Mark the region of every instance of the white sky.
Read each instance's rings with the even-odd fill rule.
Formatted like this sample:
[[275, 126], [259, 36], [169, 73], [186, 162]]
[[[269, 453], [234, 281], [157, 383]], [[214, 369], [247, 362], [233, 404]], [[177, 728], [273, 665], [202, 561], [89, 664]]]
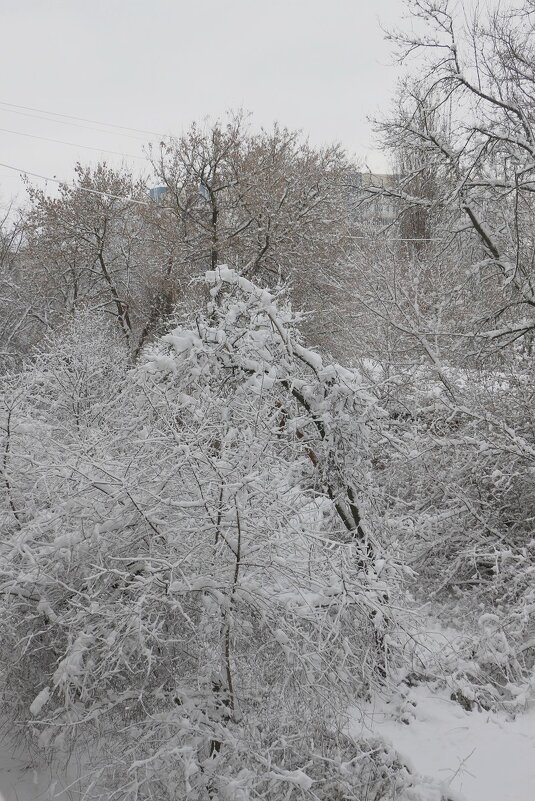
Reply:
[[[0, 162], [48, 176], [70, 177], [75, 161], [94, 162], [105, 156], [110, 163], [121, 162], [119, 157], [21, 136], [22, 133], [142, 156], [143, 141], [112, 129], [91, 130], [37, 115], [14, 114], [3, 102], [164, 133], [179, 133], [194, 120], [221, 115], [228, 109], [243, 108], [253, 113], [253, 123], [270, 126], [275, 120], [291, 128], [301, 128], [314, 144], [338, 141], [377, 171], [385, 167], [382, 157], [373, 147], [373, 136], [366, 117], [388, 106], [398, 73], [379, 24], [397, 24], [404, 7], [400, 0], [199, 0], [18, 0], [0, 0], [0, 68], [3, 79], [0, 94], [0, 128], [20, 133], [0, 132]], [[18, 175], [0, 166], [0, 196], [4, 201], [14, 194], [24, 195]], [[143, 168], [143, 161], [131, 161]]]

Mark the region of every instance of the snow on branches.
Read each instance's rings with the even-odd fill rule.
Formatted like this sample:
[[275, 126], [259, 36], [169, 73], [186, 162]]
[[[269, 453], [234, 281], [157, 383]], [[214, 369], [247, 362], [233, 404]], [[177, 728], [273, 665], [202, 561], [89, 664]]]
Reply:
[[[291, 311], [274, 296], [223, 266], [207, 274], [210, 297], [207, 312], [159, 339], [132, 371], [102, 369], [110, 360], [103, 341], [90, 352], [91, 370], [78, 370], [87, 356], [76, 337], [40, 360], [40, 391], [31, 371], [2, 387], [15, 437], [7, 446], [7, 428], [3, 432], [9, 488], [1, 502], [12, 521], [0, 560], [1, 635], [7, 646], [4, 667], [11, 706], [30, 723], [42, 747], [91, 742], [88, 772], [94, 787], [105, 785], [129, 799], [188, 797], [193, 798], [331, 798], [333, 792], [395, 792], [408, 778], [390, 753], [340, 735], [340, 717], [349, 700], [385, 677], [390, 620], [389, 598], [397, 582], [380, 550], [380, 531], [370, 498], [369, 443], [381, 421], [381, 412], [357, 372], [328, 364], [301, 344]], [[57, 417], [58, 399], [74, 385], [84, 413]], [[47, 442], [28, 473], [17, 468], [39, 435]], [[9, 504], [23, 492], [34, 499], [14, 518]], [[26, 429], [21, 423], [35, 414], [36, 424]], [[97, 388], [90, 376], [102, 376]]]

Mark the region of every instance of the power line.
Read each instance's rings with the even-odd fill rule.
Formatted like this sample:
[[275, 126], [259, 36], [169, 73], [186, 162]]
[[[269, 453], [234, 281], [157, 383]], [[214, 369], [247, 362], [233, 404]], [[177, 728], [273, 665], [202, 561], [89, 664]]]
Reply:
[[[148, 207], [152, 207], [154, 203], [139, 200], [131, 197], [126, 197], [103, 191], [91, 189], [80, 186], [75, 186], [76, 190], [99, 196], [107, 197]], [[29, 176], [54, 183], [58, 185], [66, 185], [66, 181], [25, 170], [0, 162], [0, 167], [14, 171], [20, 174]], [[157, 206], [161, 208], [172, 210], [170, 207]]]
[[114, 135], [128, 138], [133, 140], [147, 142], [146, 137], [125, 133], [120, 133], [117, 131], [106, 131], [102, 129], [76, 123], [61, 119], [55, 119], [48, 117], [8, 108], [0, 108], [0, 110], [17, 115], [39, 120], [56, 123], [60, 124], [109, 135]]
[[166, 135], [161, 133], [149, 130], [136, 128], [103, 122], [95, 120], [42, 109], [15, 104], [0, 100], [0, 105], [23, 110], [47, 114], [67, 119], [90, 123], [132, 132], [160, 137], [165, 137]]
[[361, 236], [349, 235], [348, 239], [349, 238], [355, 240], [364, 240], [377, 241], [380, 235], [384, 240], [389, 242], [393, 241], [400, 242], [435, 242], [446, 241], [442, 238], [407, 238], [385, 237], [384, 233], [381, 233], [374, 236]]
[[108, 149], [89, 146], [42, 136], [3, 128], [0, 128], [0, 132], [2, 132], [44, 141], [64, 145], [100, 152], [108, 153], [128, 158], [140, 159], [146, 161], [150, 161], [146, 157], [132, 154], [126, 154], [121, 152]]
[[[154, 203], [139, 200], [134, 198], [121, 196], [103, 191], [95, 190], [80, 186], [76, 186], [76, 190], [99, 196], [107, 197], [147, 207], [154, 207]], [[61, 180], [19, 168], [0, 162], [0, 167], [14, 171], [20, 174], [29, 176], [54, 183], [58, 185], [66, 185], [66, 181]], [[399, 238], [389, 238], [384, 241], [390, 242], [394, 241], [411, 242], [415, 241], [419, 242], [424, 241], [446, 241], [443, 239], [435, 239], [431, 240]], [[377, 241], [377, 237], [369, 236], [353, 236], [349, 238], [361, 240]], [[176, 211], [171, 207], [163, 206], [158, 204], [157, 207], [163, 210]]]
[[[103, 191], [95, 190], [80, 186], [75, 187], [80, 191], [95, 195], [107, 197], [148, 207], [153, 207], [154, 203], [139, 200], [134, 198], [121, 196]], [[18, 168], [14, 166], [0, 162], [0, 166], [16, 172], [60, 185], [66, 185], [66, 182], [58, 179]], [[421, 238], [397, 238], [394, 237], [385, 239], [386, 242], [415, 242], [438, 241], [446, 241], [442, 238], [431, 238], [427, 239]], [[377, 236], [357, 236], [353, 235], [348, 238], [355, 240], [377, 241]], [[163, 206], [158, 204], [159, 209], [174, 211], [172, 207]]]

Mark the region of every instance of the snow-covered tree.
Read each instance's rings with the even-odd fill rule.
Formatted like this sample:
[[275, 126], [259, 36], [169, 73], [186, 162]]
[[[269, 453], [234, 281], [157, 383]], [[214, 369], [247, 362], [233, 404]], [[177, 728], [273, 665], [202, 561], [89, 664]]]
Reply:
[[[340, 146], [312, 147], [300, 133], [274, 124], [273, 129], [252, 133], [244, 114], [235, 114], [206, 126], [194, 125], [183, 136], [163, 142], [159, 153], [153, 153], [154, 168], [158, 182], [167, 189], [160, 205], [155, 208], [154, 221], [163, 258], [164, 294], [175, 288], [175, 294], [186, 306], [192, 292], [187, 286], [187, 280], [222, 262], [228, 263], [243, 275], [263, 285], [271, 286], [290, 281], [293, 305], [309, 312], [302, 326], [315, 343], [323, 343], [323, 322], [333, 304], [326, 295], [326, 277], [349, 246], [349, 220], [345, 177], [350, 169], [348, 158]], [[193, 284], [193, 306], [198, 302]]]
[[411, 54], [420, 53], [419, 65], [402, 84], [393, 111], [378, 124], [383, 142], [401, 168], [388, 183], [364, 187], [372, 201], [378, 194], [390, 198], [399, 216], [372, 243], [361, 244], [347, 261], [346, 275], [354, 288], [345, 310], [355, 348], [391, 419], [388, 435], [374, 456], [393, 548], [418, 572], [413, 589], [419, 600], [433, 598], [453, 621], [461, 614], [469, 631], [463, 647], [464, 695], [466, 703], [518, 703], [529, 695], [535, 658], [532, 615], [533, 535], [533, 496], [531, 489], [533, 434], [532, 392], [533, 180], [533, 5], [525, 2], [519, 10], [500, 9], [468, 15], [447, 0], [407, 2], [411, 23], [391, 36], [409, 70]]
[[[461, 331], [470, 347], [493, 352], [519, 339], [529, 347], [532, 339], [533, 277], [533, 199], [535, 152], [533, 85], [534, 13], [532, 2], [524, 2], [515, 10], [501, 6], [484, 12], [477, 6], [471, 15], [448, 0], [409, 0], [406, 4], [412, 25], [389, 34], [403, 64], [408, 65], [409, 75], [402, 83], [393, 112], [376, 124], [384, 145], [403, 166], [398, 177], [387, 186], [369, 186], [366, 191], [372, 199], [379, 194], [390, 197], [398, 209], [402, 234], [404, 221], [419, 218], [421, 223], [408, 234], [441, 239], [434, 252], [435, 258], [459, 263], [464, 269], [455, 273], [466, 280], [470, 271], [477, 282], [473, 312], [462, 319]], [[420, 57], [418, 70], [411, 70], [410, 60], [417, 53]]]
[[47, 331], [46, 304], [32, 291], [35, 285], [35, 277], [27, 274], [22, 265], [20, 257], [24, 235], [25, 221], [20, 211], [11, 204], [0, 210], [0, 372], [19, 367], [23, 356], [32, 349], [41, 334]]
[[320, 356], [302, 345], [291, 313], [277, 298], [224, 266], [206, 274], [211, 300], [206, 313], [161, 338], [129, 373], [104, 345], [85, 350], [83, 337], [72, 335], [31, 370], [4, 384], [4, 514], [10, 524], [0, 563], [6, 699], [20, 720], [28, 720], [42, 747], [85, 749], [87, 786], [105, 786], [122, 798], [315, 798], [352, 797], [389, 798], [410, 782], [407, 773], [382, 744], [351, 741], [340, 728], [348, 702], [386, 677], [395, 641], [390, 600], [399, 582], [395, 566], [386, 558], [382, 525], [371, 500], [370, 447], [380, 434], [383, 415], [357, 372], [322, 363]]
[[30, 206], [26, 218], [26, 240], [23, 254], [24, 264], [37, 282], [42, 304], [46, 303], [51, 324], [56, 325], [81, 309], [92, 309], [99, 315], [102, 311], [114, 319], [131, 351], [135, 349], [140, 331], [146, 322], [145, 294], [146, 278], [146, 225], [139, 211], [147, 201], [143, 180], [135, 179], [127, 170], [115, 170], [102, 163], [93, 168], [76, 165], [74, 182], [60, 185], [58, 197], [50, 197], [43, 191], [29, 185]]

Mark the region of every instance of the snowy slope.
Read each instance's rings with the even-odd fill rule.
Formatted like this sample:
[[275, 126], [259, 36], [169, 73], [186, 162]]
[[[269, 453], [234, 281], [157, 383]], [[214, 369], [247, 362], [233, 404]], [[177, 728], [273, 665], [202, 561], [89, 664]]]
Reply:
[[[378, 698], [372, 703], [352, 710], [351, 733], [355, 736], [378, 734], [392, 744], [411, 771], [432, 778], [444, 797], [453, 801], [535, 801], [535, 708], [513, 719], [502, 713], [467, 711], [447, 697], [447, 691], [439, 692], [422, 685], [410, 690], [404, 702], [398, 697], [390, 701]], [[35, 770], [24, 755], [13, 756], [10, 745], [5, 740], [0, 746], [0, 801], [74, 801], [79, 798], [75, 791], [62, 791], [62, 785], [46, 768]]]
[[353, 735], [376, 733], [391, 743], [411, 770], [431, 777], [439, 783], [444, 796], [452, 801], [535, 801], [535, 708], [513, 719], [502, 713], [467, 711], [448, 697], [447, 692], [434, 691], [424, 685], [411, 689], [400, 707], [399, 702], [376, 699], [374, 703], [353, 711], [351, 729]]
[[0, 742], [0, 801], [50, 801], [78, 801], [80, 795], [73, 791], [69, 792], [62, 789], [62, 783], [57, 777], [53, 776], [50, 770], [44, 767], [36, 770], [32, 765], [29, 756], [21, 751], [17, 754], [14, 754], [10, 743], [5, 739]]

